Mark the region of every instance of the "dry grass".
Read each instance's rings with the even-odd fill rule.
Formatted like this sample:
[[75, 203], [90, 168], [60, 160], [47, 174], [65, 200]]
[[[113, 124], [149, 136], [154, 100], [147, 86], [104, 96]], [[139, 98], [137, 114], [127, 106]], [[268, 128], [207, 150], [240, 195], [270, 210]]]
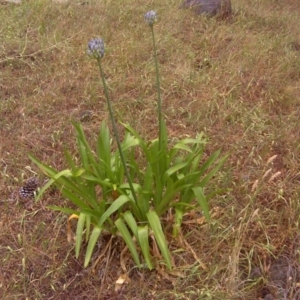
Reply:
[[[297, 289], [299, 278], [299, 251], [300, 111], [300, 3], [296, 0], [233, 1], [234, 15], [232, 19], [223, 21], [195, 16], [190, 11], [178, 10], [178, 1], [143, 1], [137, 0], [72, 2], [60, 5], [47, 1], [31, 0], [18, 5], [0, 4], [0, 116], [0, 187], [1, 193], [0, 232], [0, 299], [257, 299], [271, 293], [279, 299], [300, 299]], [[84, 127], [90, 139], [95, 138], [100, 122], [107, 117], [105, 102], [95, 63], [85, 56], [86, 44], [93, 37], [101, 36], [105, 40], [107, 52], [103, 64], [118, 119], [130, 124], [145, 136], [156, 137], [155, 107], [155, 83], [150, 32], [143, 22], [143, 13], [150, 9], [157, 9], [160, 19], [155, 27], [161, 72], [165, 116], [171, 138], [193, 136], [202, 130], [210, 139], [208, 152], [220, 148], [231, 155], [215, 183], [228, 191], [216, 197], [209, 203], [215, 213], [210, 229], [203, 225], [188, 224], [184, 226], [185, 238], [191, 248], [171, 243], [179, 276], [170, 276], [169, 280], [159, 272], [137, 271], [134, 267], [129, 274], [132, 281], [118, 293], [114, 293], [114, 283], [121, 271], [119, 260], [121, 246], [117, 240], [114, 248], [94, 270], [82, 270], [82, 258], [76, 262], [72, 246], [66, 242], [66, 216], [45, 209], [48, 204], [65, 202], [56, 191], [38, 203], [26, 203], [11, 199], [24, 180], [38, 171], [26, 156], [30, 152], [58, 169], [64, 168], [63, 151], [66, 146], [76, 152], [74, 135], [70, 120], [78, 120], [84, 111], [93, 111], [93, 118], [84, 122]], [[104, 239], [99, 242], [99, 254], [108, 241]], [[200, 259], [208, 268], [204, 270], [195, 257]], [[267, 160], [277, 154], [272, 163]], [[270, 178], [278, 172], [282, 172], [275, 178]]]

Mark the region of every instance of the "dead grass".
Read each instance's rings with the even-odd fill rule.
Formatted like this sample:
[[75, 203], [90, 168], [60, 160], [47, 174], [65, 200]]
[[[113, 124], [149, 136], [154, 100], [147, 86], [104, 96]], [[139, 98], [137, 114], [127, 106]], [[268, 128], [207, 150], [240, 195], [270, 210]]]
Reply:
[[[108, 1], [71, 2], [67, 4], [57, 5], [47, 1], [25, 1], [20, 5], [0, 4], [0, 72], [0, 158], [0, 188], [2, 192], [0, 219], [0, 293], [1, 299], [257, 299], [271, 293], [279, 299], [299, 299], [299, 207], [300, 113], [300, 39], [299, 4], [297, 0], [232, 1], [235, 13], [232, 19], [225, 21], [198, 17], [187, 11], [177, 9], [177, 2], [127, 0], [122, 2]], [[54, 192], [37, 204], [10, 200], [23, 181], [38, 171], [26, 156], [30, 152], [58, 169], [64, 168], [63, 151], [66, 146], [76, 152], [71, 120], [79, 120], [82, 112], [89, 110], [95, 116], [82, 124], [91, 140], [95, 137], [100, 123], [107, 115], [103, 94], [95, 64], [85, 56], [86, 43], [93, 37], [101, 36], [105, 40], [107, 53], [103, 64], [118, 120], [131, 123], [144, 136], [156, 137], [154, 64], [152, 57], [151, 36], [143, 21], [143, 13], [150, 9], [157, 9], [160, 19], [155, 27], [162, 82], [164, 109], [171, 138], [193, 136], [202, 130], [210, 139], [209, 152], [219, 148], [231, 155], [215, 184], [229, 191], [214, 198], [210, 204], [215, 213], [211, 228], [198, 224], [186, 224], [183, 230], [186, 240], [196, 255], [183, 245], [171, 244], [177, 267], [176, 274], [167, 279], [158, 272], [138, 271], [134, 268], [129, 273], [131, 280], [118, 294], [114, 293], [114, 283], [121, 271], [119, 260], [123, 245], [116, 241], [115, 248], [94, 270], [82, 268], [82, 258], [76, 262], [72, 246], [66, 242], [66, 216], [45, 209], [48, 204], [64, 203], [59, 194]], [[207, 266], [205, 271], [195, 259], [195, 255]], [[106, 239], [99, 241], [99, 254], [106, 243]], [[270, 181], [271, 176], [280, 171], [280, 176]], [[277, 154], [273, 162], [267, 165], [267, 160]], [[278, 269], [283, 270], [278, 284]], [[262, 177], [272, 167], [268, 177]]]

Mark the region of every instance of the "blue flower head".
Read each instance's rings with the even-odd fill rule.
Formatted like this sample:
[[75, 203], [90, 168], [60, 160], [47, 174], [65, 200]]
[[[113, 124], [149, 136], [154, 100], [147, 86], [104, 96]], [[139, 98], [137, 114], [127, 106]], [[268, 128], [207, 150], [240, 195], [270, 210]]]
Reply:
[[157, 15], [155, 11], [151, 10], [152, 11], [148, 11], [144, 16], [144, 19], [146, 23], [150, 26], [153, 26], [156, 21], [157, 17]]
[[94, 38], [96, 39], [92, 39], [88, 44], [88, 49], [87, 51], [88, 55], [92, 56], [96, 58], [101, 58], [104, 56], [105, 50], [104, 46], [104, 42], [102, 38]]

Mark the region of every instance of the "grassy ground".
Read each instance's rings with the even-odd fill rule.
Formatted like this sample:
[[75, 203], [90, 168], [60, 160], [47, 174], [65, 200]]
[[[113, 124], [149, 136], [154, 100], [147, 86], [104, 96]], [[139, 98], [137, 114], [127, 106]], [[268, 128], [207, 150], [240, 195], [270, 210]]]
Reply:
[[[59, 6], [48, 1], [31, 0], [18, 5], [0, 4], [0, 175], [1, 205], [0, 216], [0, 299], [259, 299], [272, 294], [278, 299], [300, 299], [299, 245], [300, 119], [300, 3], [296, 0], [233, 1], [234, 17], [230, 20], [208, 19], [196, 16], [189, 10], [178, 10], [178, 1], [143, 1], [139, 0], [71, 2]], [[95, 62], [88, 59], [85, 54], [87, 42], [93, 37], [103, 36], [107, 50], [103, 65], [118, 119], [131, 125], [144, 135], [153, 138], [157, 135], [154, 68], [150, 30], [143, 22], [143, 14], [150, 9], [158, 10], [159, 21], [155, 27], [159, 57], [165, 116], [171, 138], [190, 136], [202, 131], [209, 137], [208, 153], [219, 148], [231, 155], [215, 183], [229, 191], [211, 200], [213, 219], [211, 228], [198, 224], [185, 224], [184, 231], [186, 244], [181, 245], [171, 242], [177, 268], [169, 278], [162, 272], [137, 271], [134, 267], [129, 273], [131, 281], [118, 292], [114, 292], [115, 282], [121, 272], [118, 240], [114, 243], [100, 263], [92, 268], [82, 269], [83, 259], [75, 260], [73, 246], [66, 241], [66, 216], [47, 210], [46, 205], [66, 202], [56, 191], [39, 201], [23, 201], [15, 196], [23, 181], [39, 172], [26, 156], [29, 152], [58, 169], [64, 169], [63, 150], [67, 147], [76, 153], [74, 134], [70, 120], [81, 120], [84, 112], [91, 111], [94, 117], [83, 120], [85, 130], [92, 141], [102, 120], [107, 118], [106, 105]], [[98, 256], [108, 243], [104, 237], [99, 243]]]

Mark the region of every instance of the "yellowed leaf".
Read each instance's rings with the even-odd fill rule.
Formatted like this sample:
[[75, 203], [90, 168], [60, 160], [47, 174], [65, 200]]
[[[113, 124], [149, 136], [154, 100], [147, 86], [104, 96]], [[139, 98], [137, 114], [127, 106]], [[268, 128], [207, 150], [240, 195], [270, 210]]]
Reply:
[[68, 218], [67, 225], [67, 239], [68, 243], [71, 243], [72, 241], [72, 233], [71, 224], [71, 220], [75, 218], [78, 219], [78, 215], [74, 214], [73, 214]]

